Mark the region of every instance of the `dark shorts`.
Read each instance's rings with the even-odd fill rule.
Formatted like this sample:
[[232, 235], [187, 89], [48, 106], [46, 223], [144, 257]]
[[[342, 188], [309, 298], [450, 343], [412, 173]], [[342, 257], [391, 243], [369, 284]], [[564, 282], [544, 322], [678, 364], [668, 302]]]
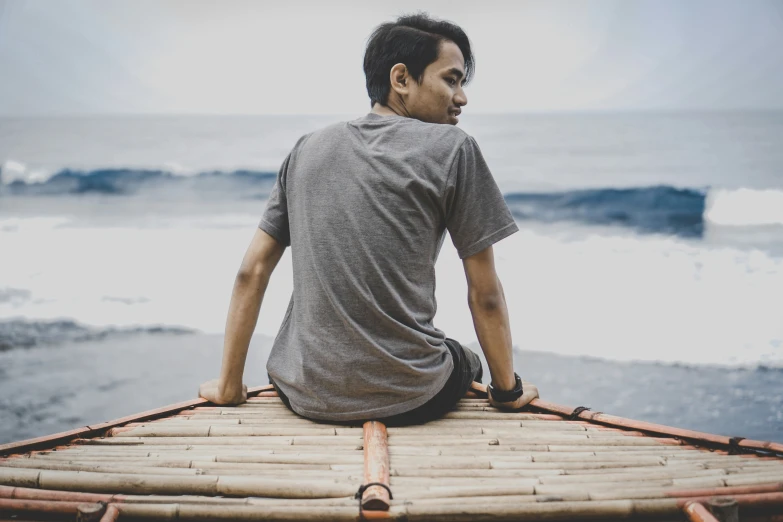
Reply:
[[[444, 387], [431, 399], [421, 406], [407, 412], [388, 417], [377, 419], [364, 419], [368, 420], [378, 420], [389, 426], [399, 426], [421, 424], [441, 417], [454, 408], [456, 404], [470, 388], [472, 381], [482, 382], [483, 374], [483, 369], [478, 355], [455, 340], [448, 338], [444, 341], [449, 350], [454, 364], [454, 368]], [[269, 382], [274, 386], [282, 401], [291, 410], [290, 402], [270, 377]], [[340, 424], [355, 424], [362, 421], [350, 421]]]

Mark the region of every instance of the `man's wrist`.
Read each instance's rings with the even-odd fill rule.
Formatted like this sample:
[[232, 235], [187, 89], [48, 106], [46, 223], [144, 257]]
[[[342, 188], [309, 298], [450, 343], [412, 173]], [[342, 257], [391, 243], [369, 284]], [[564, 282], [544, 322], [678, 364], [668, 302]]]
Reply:
[[226, 400], [232, 400], [242, 396], [243, 386], [241, 382], [237, 383], [232, 383], [224, 382], [221, 380], [218, 384], [218, 395], [222, 398]]
[[490, 381], [494, 391], [511, 391], [515, 388], [516, 384], [516, 380], [517, 374], [512, 372], [511, 374], [507, 375], [503, 375], [504, 378], [497, 379], [493, 377]]
[[504, 390], [496, 388], [492, 382], [488, 385], [488, 390], [492, 397], [497, 402], [513, 402], [523, 395], [524, 391], [521, 379], [518, 374], [514, 373], [515, 384], [513, 388], [509, 390]]

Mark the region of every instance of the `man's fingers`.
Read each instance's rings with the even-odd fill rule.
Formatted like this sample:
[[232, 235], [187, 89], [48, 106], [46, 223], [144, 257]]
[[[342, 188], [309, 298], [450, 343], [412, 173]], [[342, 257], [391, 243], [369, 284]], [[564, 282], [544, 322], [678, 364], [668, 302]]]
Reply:
[[495, 401], [490, 392], [488, 390], [488, 398], [490, 403], [494, 406], [498, 408], [512, 410], [516, 410], [520, 409], [528, 404], [533, 400], [539, 397], [539, 392], [537, 387], [532, 384], [527, 384], [523, 386], [524, 392], [517, 400], [510, 402], [502, 403]]

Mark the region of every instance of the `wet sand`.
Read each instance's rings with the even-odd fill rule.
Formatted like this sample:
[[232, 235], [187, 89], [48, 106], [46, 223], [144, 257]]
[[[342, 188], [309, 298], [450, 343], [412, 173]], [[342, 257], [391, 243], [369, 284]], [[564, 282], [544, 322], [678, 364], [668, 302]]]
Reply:
[[[199, 383], [218, 375], [222, 346], [222, 335], [165, 334], [139, 334], [98, 340], [11, 350], [0, 353], [0, 443], [45, 435], [119, 417], [196, 397]], [[587, 406], [593, 410], [636, 419], [725, 435], [783, 442], [783, 369], [746, 369], [617, 362], [581, 357], [569, 357], [526, 351], [515, 353], [516, 371], [525, 378], [537, 384], [544, 399], [570, 406]], [[265, 363], [272, 339], [256, 336], [251, 346], [244, 381], [253, 386], [267, 383]]]

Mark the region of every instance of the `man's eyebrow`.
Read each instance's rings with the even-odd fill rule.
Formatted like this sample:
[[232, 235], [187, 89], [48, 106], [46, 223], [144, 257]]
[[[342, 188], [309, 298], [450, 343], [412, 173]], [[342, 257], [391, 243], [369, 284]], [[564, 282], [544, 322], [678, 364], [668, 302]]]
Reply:
[[455, 67], [448, 70], [447, 73], [456, 75], [458, 79], [458, 80], [462, 78], [464, 76], [463, 72], [459, 69]]

